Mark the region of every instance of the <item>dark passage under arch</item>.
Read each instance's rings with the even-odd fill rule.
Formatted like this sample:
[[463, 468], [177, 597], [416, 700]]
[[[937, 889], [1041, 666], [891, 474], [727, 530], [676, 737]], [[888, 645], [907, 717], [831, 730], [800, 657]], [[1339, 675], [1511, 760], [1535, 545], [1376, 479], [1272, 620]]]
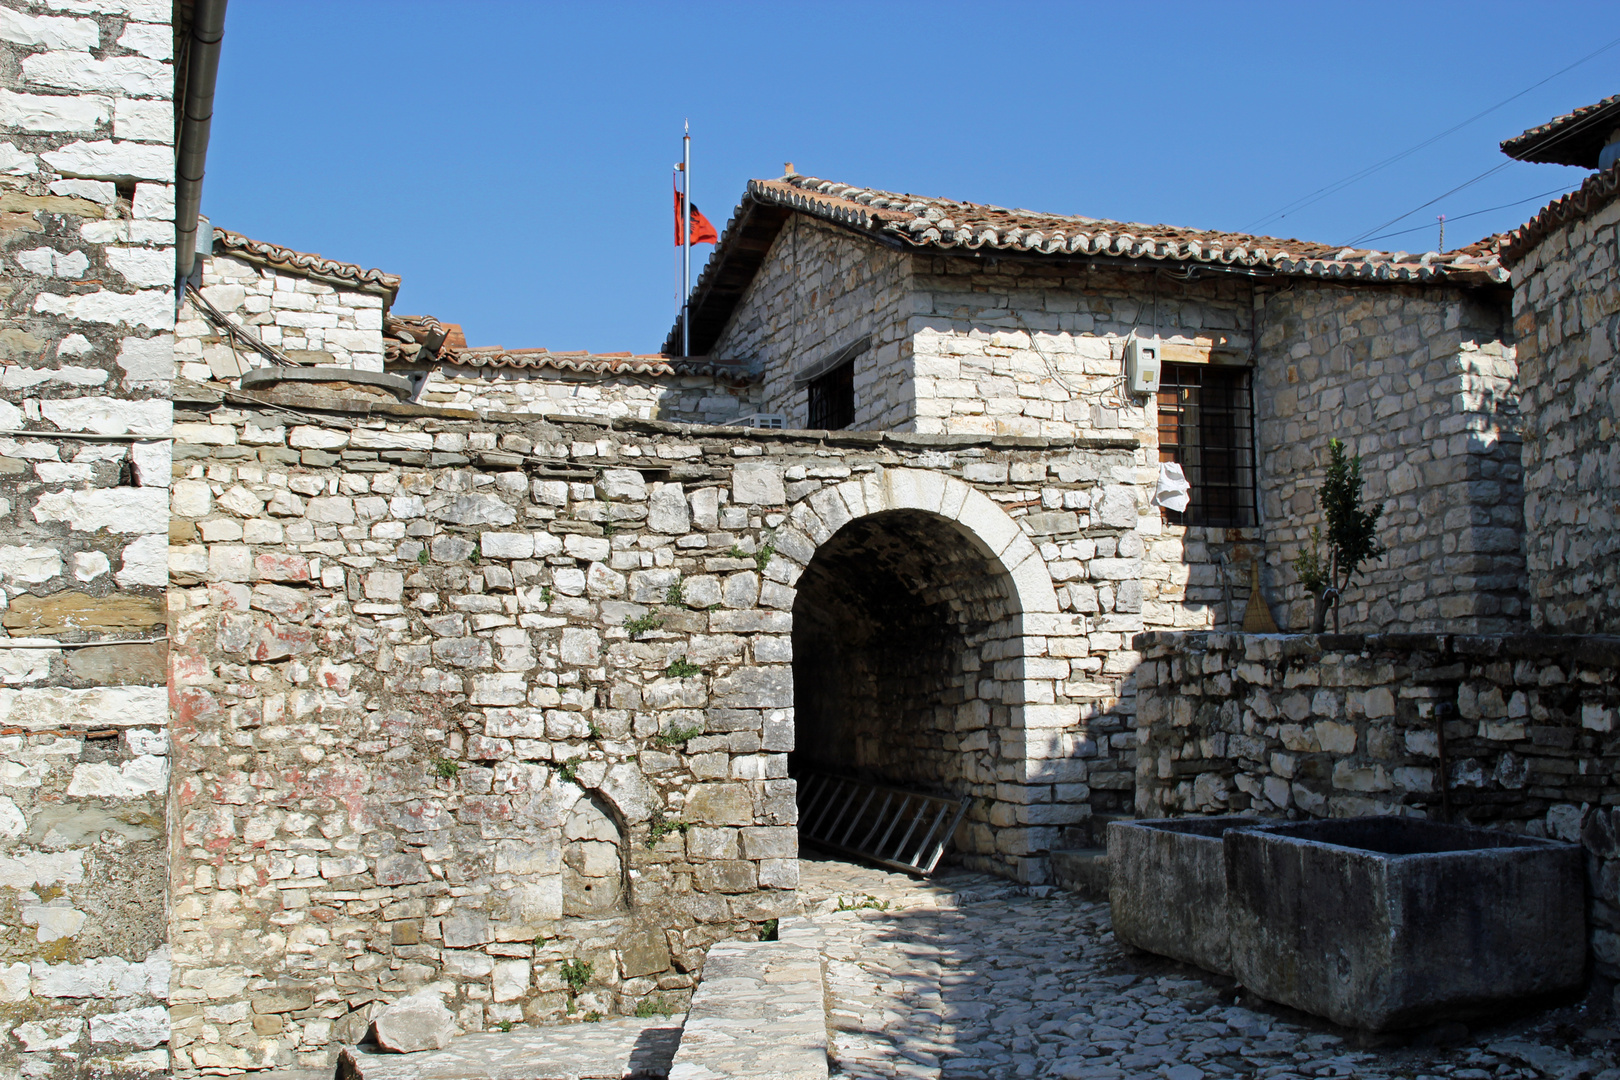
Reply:
[[796, 745], [789, 772], [831, 772], [942, 795], [993, 795], [1000, 739], [1021, 674], [1012, 581], [995, 560], [981, 552], [953, 522], [923, 511], [896, 509], [852, 521], [822, 545], [798, 582], [793, 624]]

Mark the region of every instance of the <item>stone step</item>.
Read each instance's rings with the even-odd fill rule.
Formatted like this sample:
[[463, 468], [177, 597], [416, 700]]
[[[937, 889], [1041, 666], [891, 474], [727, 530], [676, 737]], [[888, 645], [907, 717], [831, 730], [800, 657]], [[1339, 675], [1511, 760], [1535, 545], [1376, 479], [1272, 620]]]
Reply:
[[339, 1060], [336, 1080], [666, 1080], [682, 1034], [680, 1020], [619, 1018], [590, 1023], [517, 1028], [509, 1032], [476, 1032], [457, 1037], [444, 1049], [402, 1054], [382, 1052], [370, 1044], [345, 1049]]
[[1093, 900], [1107, 900], [1109, 884], [1108, 856], [1106, 848], [1084, 848], [1050, 851], [1050, 857], [1053, 879], [1062, 888]]
[[670, 1080], [824, 1080], [829, 1076], [823, 978], [819, 953], [812, 936], [795, 933], [803, 919], [782, 920], [782, 940], [774, 942], [721, 942], [710, 947], [669, 1076]]

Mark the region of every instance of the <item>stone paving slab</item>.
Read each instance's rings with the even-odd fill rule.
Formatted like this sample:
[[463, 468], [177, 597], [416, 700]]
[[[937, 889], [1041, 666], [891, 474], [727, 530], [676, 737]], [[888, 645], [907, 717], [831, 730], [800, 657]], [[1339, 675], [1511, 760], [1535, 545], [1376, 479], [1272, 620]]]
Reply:
[[597, 1022], [514, 1029], [509, 1032], [477, 1032], [457, 1037], [443, 1050], [401, 1054], [383, 1053], [357, 1047], [344, 1049], [338, 1065], [337, 1080], [665, 1080], [682, 1034], [679, 1020], [624, 1018]]
[[[955, 907], [905, 906], [919, 886], [901, 874], [886, 883], [859, 867], [859, 892], [877, 906], [816, 914], [802, 929], [784, 924], [783, 937], [818, 943], [825, 969], [833, 1077], [920, 1080], [1031, 1078], [1038, 1080], [1225, 1080], [1229, 1078], [1280, 1080], [1338, 1076], [1372, 1080], [1620, 1080], [1620, 1035], [1608, 1028], [1607, 1007], [1570, 1006], [1473, 1029], [1452, 1025], [1423, 1033], [1410, 1045], [1363, 1046], [1353, 1033], [1296, 1011], [1253, 999], [1232, 982], [1162, 958], [1127, 952], [1112, 940], [1108, 905], [1037, 887]], [[949, 874], [927, 885], [929, 894], [952, 894], [954, 883]]]
[[831, 858], [803, 857], [800, 861], [799, 899], [805, 915], [812, 916], [844, 909], [885, 905], [890, 908], [952, 908], [991, 899], [1028, 895], [1031, 888], [987, 874], [950, 870], [930, 878], [922, 878]]
[[710, 948], [670, 1073], [669, 1080], [824, 1080], [828, 1075], [827, 1038], [821, 965], [816, 949], [790, 940], [773, 942], [721, 942]]

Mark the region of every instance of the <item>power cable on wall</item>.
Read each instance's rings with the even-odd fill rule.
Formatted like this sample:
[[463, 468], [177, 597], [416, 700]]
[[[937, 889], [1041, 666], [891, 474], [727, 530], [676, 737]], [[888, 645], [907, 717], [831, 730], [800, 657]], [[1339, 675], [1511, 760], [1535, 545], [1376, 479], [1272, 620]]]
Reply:
[[240, 360], [236, 352], [236, 345], [239, 340], [245, 347], [269, 360], [274, 365], [289, 367], [299, 367], [297, 363], [277, 349], [233, 322], [202, 295], [194, 285], [187, 283], [185, 287], [186, 294], [198, 308], [207, 321], [223, 332], [233, 352], [233, 356]]

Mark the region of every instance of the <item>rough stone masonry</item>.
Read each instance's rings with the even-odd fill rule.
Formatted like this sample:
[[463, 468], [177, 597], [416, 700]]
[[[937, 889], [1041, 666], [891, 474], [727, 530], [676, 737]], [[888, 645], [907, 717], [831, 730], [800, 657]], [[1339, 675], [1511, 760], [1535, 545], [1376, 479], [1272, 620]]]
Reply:
[[0, 622], [10, 636], [0, 654], [0, 1010], [9, 1034], [0, 1048], [0, 1076], [45, 1076], [161, 1073], [168, 1069], [167, 822], [168, 767], [163, 594], [166, 578], [174, 304], [172, 5], [166, 0], [91, 0], [70, 4], [5, 3], [0, 8], [0, 320]]
[[[389, 419], [219, 402], [189, 390], [176, 426], [171, 603], [177, 836], [173, 860], [173, 1047], [175, 1072], [320, 1065], [363, 1032], [376, 1003], [428, 986], [446, 992], [463, 1028], [562, 1016], [567, 1009], [625, 1010], [652, 994], [680, 1001], [696, 981], [705, 947], [791, 910], [798, 872], [794, 789], [796, 596], [801, 577], [846, 524], [920, 528], [953, 568], [975, 565], [998, 614], [959, 628], [931, 701], [939, 743], [959, 764], [943, 786], [977, 798], [962, 837], [969, 864], [1034, 881], [1045, 872], [1043, 853], [1097, 805], [1123, 809], [1132, 776], [1124, 680], [1134, 663], [1123, 630], [1140, 625], [1140, 473], [1132, 446], [1105, 441], [760, 432], [640, 423], [467, 420], [403, 405]], [[589, 984], [574, 997], [561, 976], [565, 960], [591, 964]]]
[[1620, 289], [1617, 285], [1617, 224], [1620, 220], [1620, 165], [1593, 175], [1580, 190], [1552, 204], [1512, 237], [1504, 258], [1514, 267], [1514, 324], [1522, 353], [1526, 436], [1524, 446], [1524, 506], [1531, 615], [1535, 628], [1553, 633], [1620, 633], [1620, 504], [1615, 494], [1620, 475]]

